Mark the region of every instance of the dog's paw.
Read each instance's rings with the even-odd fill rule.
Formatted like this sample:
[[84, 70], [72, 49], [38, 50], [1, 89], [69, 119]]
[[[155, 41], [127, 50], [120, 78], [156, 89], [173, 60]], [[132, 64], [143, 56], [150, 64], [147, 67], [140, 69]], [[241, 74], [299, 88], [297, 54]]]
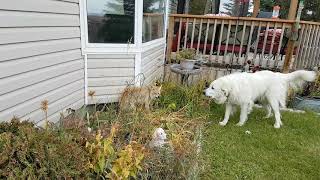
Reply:
[[281, 126], [281, 124], [279, 123], [275, 123], [274, 126], [274, 128], [279, 129]]
[[222, 126], [226, 126], [227, 123], [223, 121], [222, 121], [218, 123], [220, 124], [218, 125]]
[[240, 126], [239, 127], [244, 125], [244, 123], [242, 123], [238, 122], [236, 125], [236, 126]]
[[267, 115], [262, 118], [266, 119], [269, 119], [272, 115], [271, 113], [271, 115]]

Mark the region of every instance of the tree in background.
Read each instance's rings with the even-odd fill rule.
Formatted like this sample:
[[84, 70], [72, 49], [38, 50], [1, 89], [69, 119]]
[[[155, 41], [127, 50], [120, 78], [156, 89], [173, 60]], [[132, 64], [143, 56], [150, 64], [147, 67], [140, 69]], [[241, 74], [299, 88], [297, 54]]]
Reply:
[[306, 0], [305, 3], [305, 7], [302, 12], [302, 19], [304, 20], [311, 21], [315, 21], [320, 22], [320, 0]]
[[223, 7], [226, 11], [222, 13], [232, 16], [239, 16], [241, 17], [250, 15], [248, 11], [250, 6], [250, 1], [248, 0], [229, 0], [229, 2], [223, 4]]
[[[305, 0], [305, 6], [302, 12], [301, 18], [302, 20], [315, 21], [320, 21], [320, 0]], [[261, 0], [260, 6], [260, 10], [263, 11], [265, 11], [272, 12], [273, 8], [273, 6], [278, 5], [281, 7], [280, 12], [280, 18], [285, 19], [286, 19], [289, 11], [290, 5], [290, 0], [289, 1], [279, 0]]]
[[189, 9], [190, 14], [201, 15], [203, 15], [205, 12], [205, 7], [207, 3], [207, 0], [190, 0], [190, 11]]

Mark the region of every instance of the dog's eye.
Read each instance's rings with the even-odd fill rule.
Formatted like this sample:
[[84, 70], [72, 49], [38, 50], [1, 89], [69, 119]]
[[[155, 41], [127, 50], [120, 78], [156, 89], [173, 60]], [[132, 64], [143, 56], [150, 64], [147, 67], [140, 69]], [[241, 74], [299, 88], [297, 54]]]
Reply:
[[210, 88], [214, 90], [214, 87], [212, 87]]

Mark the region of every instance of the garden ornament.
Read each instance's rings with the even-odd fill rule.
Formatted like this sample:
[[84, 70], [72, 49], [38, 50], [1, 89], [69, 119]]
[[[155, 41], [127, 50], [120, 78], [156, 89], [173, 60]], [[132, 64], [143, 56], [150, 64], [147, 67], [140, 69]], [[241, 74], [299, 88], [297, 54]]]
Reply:
[[162, 146], [168, 142], [165, 142], [166, 138], [167, 139], [165, 131], [161, 128], [157, 128], [154, 133], [151, 141], [150, 142], [149, 146], [152, 148], [157, 147], [164, 147]]

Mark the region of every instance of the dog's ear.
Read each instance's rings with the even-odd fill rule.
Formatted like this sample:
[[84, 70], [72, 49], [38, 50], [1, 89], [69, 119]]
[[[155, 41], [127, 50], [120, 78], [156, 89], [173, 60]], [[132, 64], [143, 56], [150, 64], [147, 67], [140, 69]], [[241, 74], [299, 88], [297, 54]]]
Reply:
[[210, 84], [208, 81], [205, 81], [205, 87], [206, 89], [209, 88]]
[[225, 96], [228, 97], [229, 95], [229, 91], [225, 88], [223, 89], [221, 89]]

